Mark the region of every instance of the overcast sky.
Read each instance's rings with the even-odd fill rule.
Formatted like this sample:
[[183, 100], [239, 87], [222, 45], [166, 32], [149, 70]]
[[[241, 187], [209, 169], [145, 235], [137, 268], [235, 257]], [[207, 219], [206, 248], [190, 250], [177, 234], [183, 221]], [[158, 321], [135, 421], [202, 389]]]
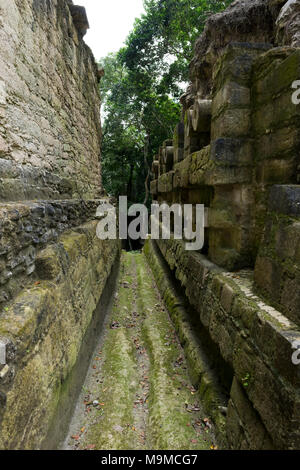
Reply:
[[110, 52], [114, 52], [119, 50], [133, 26], [135, 18], [139, 17], [143, 12], [143, 0], [77, 0], [73, 3], [79, 5], [86, 7], [87, 15], [89, 20], [90, 28], [84, 39], [91, 48], [97, 61], [106, 55]]

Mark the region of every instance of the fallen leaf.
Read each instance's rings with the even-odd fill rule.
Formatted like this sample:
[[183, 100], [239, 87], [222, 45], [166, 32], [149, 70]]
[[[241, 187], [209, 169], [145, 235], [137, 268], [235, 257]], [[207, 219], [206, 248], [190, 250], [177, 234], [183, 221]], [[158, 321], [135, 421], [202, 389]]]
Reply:
[[93, 444], [91, 444], [86, 447], [87, 450], [91, 450], [95, 449], [95, 445]]

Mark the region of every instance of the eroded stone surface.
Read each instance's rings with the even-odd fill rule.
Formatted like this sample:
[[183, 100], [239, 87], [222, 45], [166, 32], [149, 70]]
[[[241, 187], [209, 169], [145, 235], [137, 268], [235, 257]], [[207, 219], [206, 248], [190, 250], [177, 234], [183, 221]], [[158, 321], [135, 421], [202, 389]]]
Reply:
[[0, 34], [0, 183], [0, 200], [5, 201], [33, 199], [63, 199], [67, 197], [94, 198], [101, 192], [100, 157], [100, 102], [98, 84], [98, 71], [92, 54], [81, 38], [87, 25], [81, 9], [64, 1], [28, 1], [1, 1], [0, 14], [1, 29]]
[[14, 349], [14, 354], [8, 355], [8, 366], [11, 372], [0, 380], [0, 388], [1, 396], [5, 397], [5, 406], [1, 406], [0, 421], [0, 449], [38, 449], [45, 438], [57, 407], [61, 393], [71, 371], [77, 360], [83, 338], [94, 314], [114, 262], [118, 254], [118, 242], [99, 241], [96, 236], [96, 222], [78, 227], [75, 231], [63, 234], [57, 243], [40, 253], [38, 267], [40, 279], [24, 290], [0, 313], [0, 336], [10, 341]]

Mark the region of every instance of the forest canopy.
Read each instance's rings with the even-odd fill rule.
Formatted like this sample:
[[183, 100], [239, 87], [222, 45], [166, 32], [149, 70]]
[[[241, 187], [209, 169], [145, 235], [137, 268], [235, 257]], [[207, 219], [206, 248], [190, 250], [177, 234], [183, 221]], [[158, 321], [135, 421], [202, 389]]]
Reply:
[[144, 202], [149, 199], [148, 189], [151, 161], [161, 143], [172, 136], [174, 128], [180, 117], [179, 98], [187, 86], [189, 75], [189, 64], [192, 58], [194, 43], [203, 30], [206, 20], [209, 16], [226, 8], [233, 0], [144, 0], [145, 14], [136, 20], [123, 48], [116, 53], [109, 54], [101, 60], [100, 65], [104, 68], [105, 74], [101, 81], [102, 110], [103, 124], [102, 163], [103, 184], [107, 193], [115, 197], [127, 195], [129, 202]]

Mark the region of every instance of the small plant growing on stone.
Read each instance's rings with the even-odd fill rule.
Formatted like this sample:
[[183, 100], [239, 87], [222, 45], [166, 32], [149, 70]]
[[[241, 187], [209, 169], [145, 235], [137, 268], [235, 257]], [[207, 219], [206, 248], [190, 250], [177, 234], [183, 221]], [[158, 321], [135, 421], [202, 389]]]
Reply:
[[241, 380], [244, 387], [247, 388], [249, 385], [250, 379], [250, 375], [248, 372], [243, 379], [242, 377], [242, 380]]

